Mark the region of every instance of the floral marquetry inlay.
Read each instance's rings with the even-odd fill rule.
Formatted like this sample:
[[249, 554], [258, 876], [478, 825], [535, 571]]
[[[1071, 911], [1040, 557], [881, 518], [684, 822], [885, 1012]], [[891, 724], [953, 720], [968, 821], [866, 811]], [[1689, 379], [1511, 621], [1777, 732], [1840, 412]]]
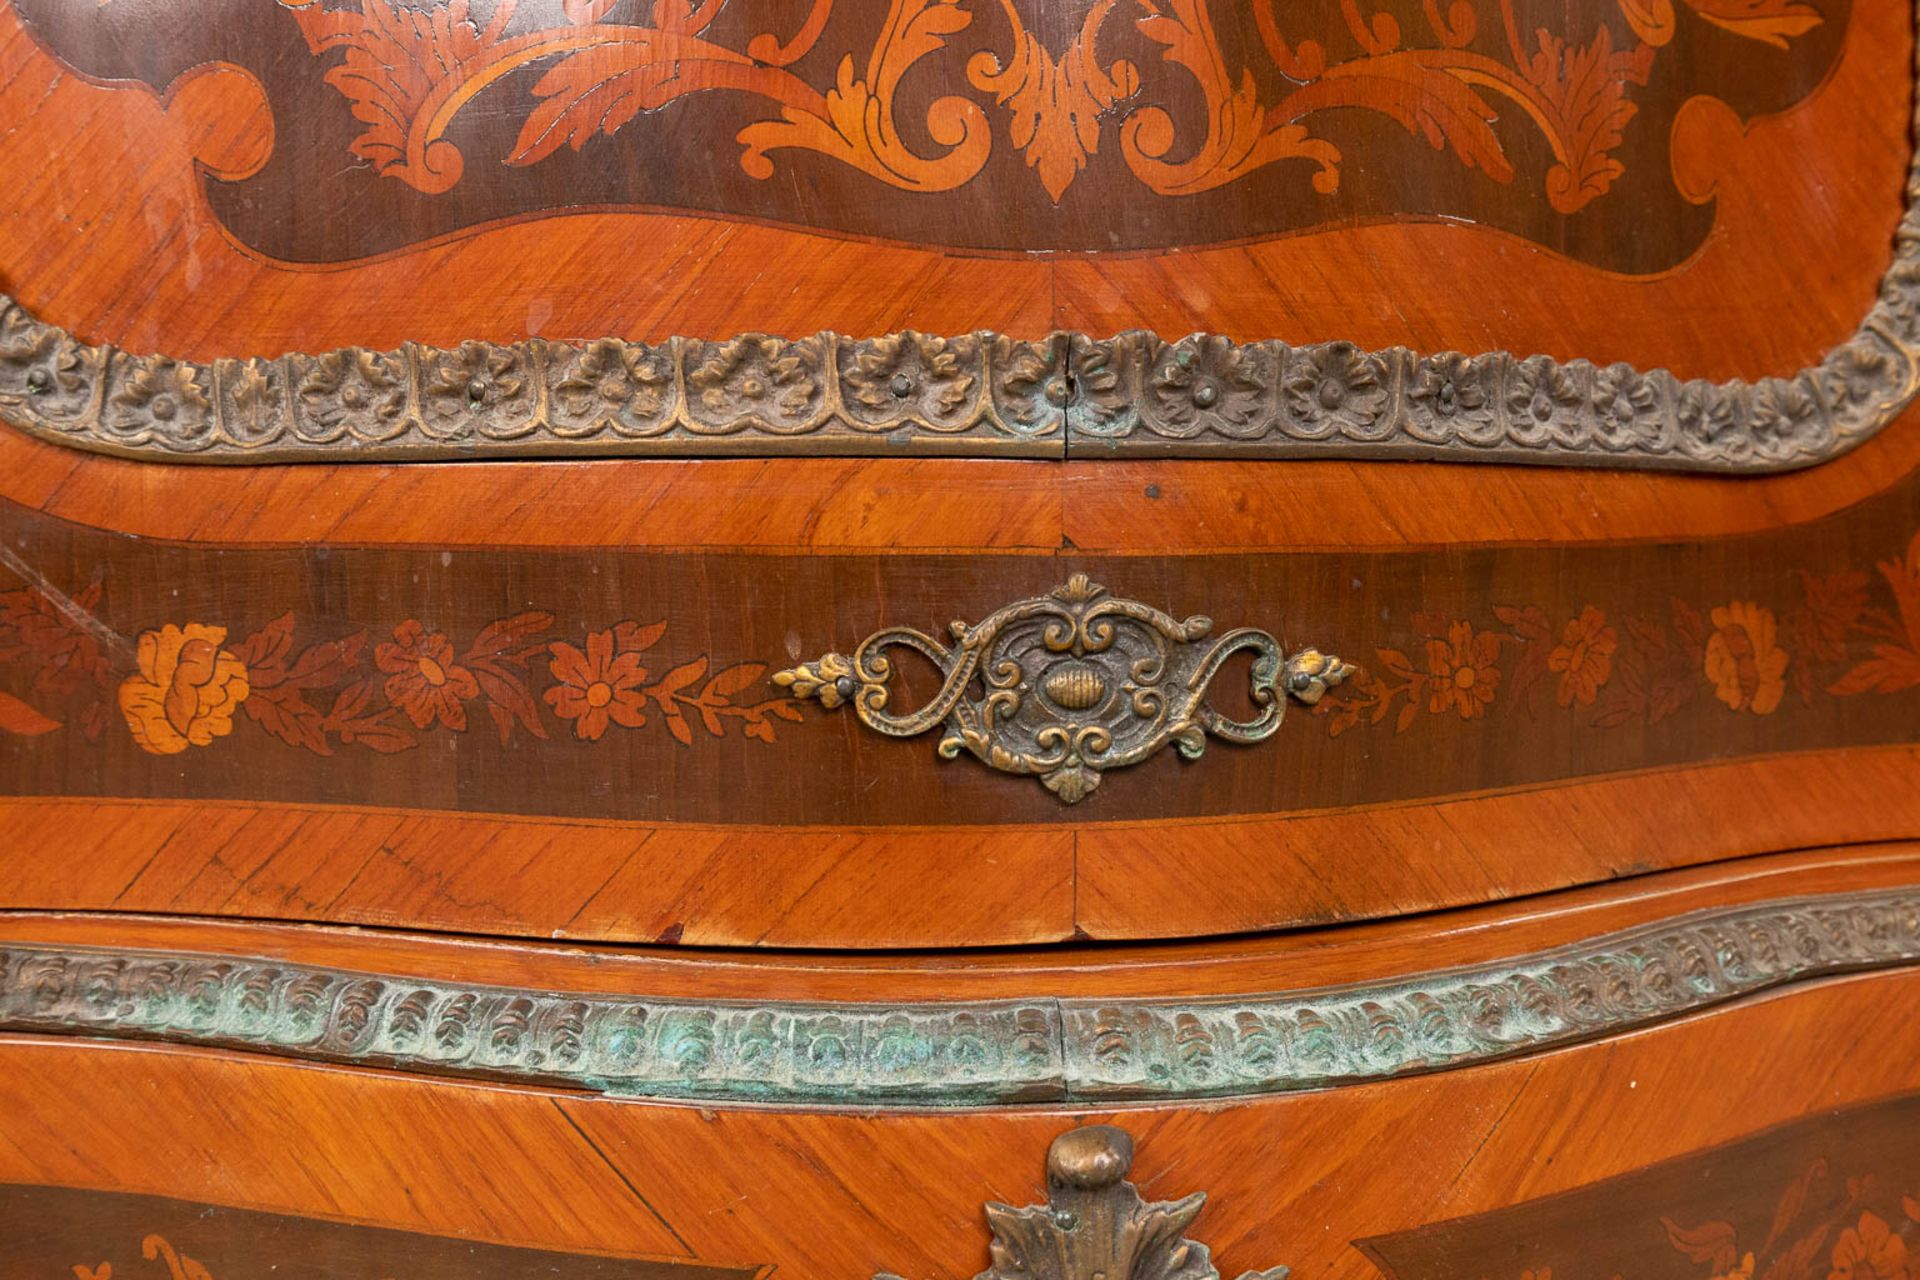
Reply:
[[1911, 1093], [1838, 1111], [1822, 1107], [1791, 1122], [1720, 1147], [1687, 1153], [1595, 1184], [1473, 1215], [1355, 1242], [1387, 1280], [1583, 1280], [1587, 1277], [1634, 1277], [1638, 1280], [1911, 1280], [1920, 1262], [1920, 1173], [1911, 1137], [1920, 1127], [1920, 1097]]
[[[1010, 812], [1067, 820], [1056, 801], [1097, 802], [1105, 816], [1315, 808], [1581, 777], [1659, 763], [1906, 742], [1920, 695], [1920, 542], [1911, 498], [1889, 498], [1855, 529], [1728, 544], [1685, 559], [1632, 547], [1590, 549], [1597, 562], [1575, 574], [1504, 573], [1496, 556], [1455, 580], [1434, 573], [1424, 555], [1343, 560], [1325, 553], [1212, 561], [1178, 574], [1178, 596], [1268, 613], [1271, 630], [1227, 629], [1108, 593], [1085, 575], [940, 633], [893, 627], [806, 662], [806, 643], [873, 625], [871, 600], [934, 619], [953, 608], [949, 561], [923, 562], [890, 579], [833, 556], [807, 566], [701, 560], [614, 552], [260, 551], [160, 552], [103, 536], [75, 546], [33, 517], [8, 516], [19, 535], [0, 545], [0, 740], [11, 768], [85, 758], [102, 795], [150, 795], [155, 757], [209, 796], [234, 793], [411, 805], [431, 786], [449, 803], [595, 816], [671, 813], [684, 800], [715, 821], [755, 804], [753, 822], [891, 802], [869, 785], [872, 775], [921, 777], [888, 820], [919, 821], [909, 804], [977, 806], [981, 774], [869, 738], [932, 734], [939, 753], [1040, 780], [1051, 794], [1016, 796], [1006, 780], [986, 783]], [[673, 786], [610, 784], [636, 767], [664, 780], [689, 751], [724, 761], [728, 785], [708, 800]], [[1207, 758], [1179, 788], [1102, 789], [1106, 773], [1165, 753]], [[965, 599], [990, 602], [1031, 591], [1027, 560], [983, 562]], [[1284, 746], [1207, 755], [1209, 739], [1251, 745], [1275, 734], [1290, 703], [1305, 715]], [[937, 352], [864, 371], [867, 383], [938, 368]], [[523, 584], [510, 611], [491, 607], [502, 580]], [[916, 654], [938, 669], [937, 689], [915, 676]], [[463, 788], [469, 770], [487, 770], [497, 783]], [[1337, 646], [1341, 659], [1275, 635]]]
[[164, 1197], [94, 1189], [0, 1183], [0, 1233], [10, 1276], [66, 1280], [251, 1280], [264, 1275], [284, 1280], [605, 1280], [764, 1280], [771, 1267], [707, 1262], [688, 1256], [657, 1258], [565, 1253], [486, 1243], [467, 1236], [425, 1234], [333, 1214], [310, 1218]]
[[1700, 604], [1675, 596], [1658, 612], [1613, 612], [1589, 602], [1562, 619], [1533, 604], [1494, 604], [1486, 615], [1462, 618], [1422, 611], [1413, 616], [1417, 645], [1379, 648], [1346, 689], [1314, 707], [1334, 737], [1358, 728], [1383, 727], [1404, 734], [1430, 718], [1477, 721], [1514, 714], [1567, 716], [1591, 729], [1658, 725], [1697, 699], [1712, 697], [1725, 712], [1760, 717], [1775, 715], [1790, 700], [1804, 706], [1824, 698], [1895, 694], [1920, 688], [1920, 534], [1899, 555], [1874, 564], [1873, 571], [1847, 566], [1795, 573], [1791, 589], [1778, 603], [1744, 599]]
[[[130, 653], [119, 637], [87, 624], [86, 603], [27, 587], [0, 592], [0, 662], [26, 666], [34, 693], [80, 706], [73, 723], [90, 738], [98, 738], [108, 720], [103, 704], [111, 696], [133, 741], [148, 754], [173, 755], [214, 744], [241, 725], [322, 757], [348, 746], [385, 754], [408, 751], [440, 733], [466, 734], [481, 716], [505, 747], [519, 731], [542, 739], [557, 731], [578, 741], [598, 741], [611, 732], [661, 727], [681, 745], [734, 732], [770, 744], [778, 722], [799, 719], [797, 704], [766, 689], [764, 663], [717, 665], [706, 654], [655, 657], [667, 633], [666, 624], [623, 621], [581, 636], [557, 637], [552, 613], [529, 611], [490, 621], [460, 640], [409, 617], [379, 636], [364, 628], [315, 640], [290, 612], [239, 638], [220, 625], [170, 623], [141, 633]], [[0, 733], [40, 734], [62, 726], [20, 699], [0, 691]]]

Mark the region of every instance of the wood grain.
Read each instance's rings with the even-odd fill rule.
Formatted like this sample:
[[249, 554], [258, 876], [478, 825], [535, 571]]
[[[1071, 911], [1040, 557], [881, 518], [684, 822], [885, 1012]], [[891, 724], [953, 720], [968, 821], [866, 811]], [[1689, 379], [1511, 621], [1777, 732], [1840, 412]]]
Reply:
[[1895, 483], [1920, 464], [1920, 410], [1913, 410], [1858, 449], [1809, 472], [1759, 478], [1396, 463], [1217, 461], [1059, 463], [952, 459], [624, 460], [286, 466], [256, 469], [139, 463], [76, 453], [0, 429], [0, 496], [77, 524], [150, 538], [271, 546], [333, 541], [409, 546], [627, 547], [666, 551], [698, 548], [764, 554], [996, 551], [1049, 557], [1077, 551], [1148, 555], [1550, 544], [1698, 539], [1752, 533], [1829, 516]]
[[0, 799], [14, 853], [0, 863], [0, 901], [13, 909], [143, 912], [438, 929], [525, 937], [728, 946], [947, 947], [1196, 936], [1365, 919], [1478, 903], [1644, 873], [1831, 843], [1920, 839], [1920, 802], [1909, 800], [1916, 752], [1906, 748], [1717, 765], [1595, 782], [1571, 789], [1330, 815], [1278, 815], [1230, 824], [1120, 824], [1073, 830], [998, 827], [989, 841], [974, 828], [809, 831], [611, 824], [302, 806]]
[[[1692, 163], [1719, 164], [1716, 228], [1697, 256], [1660, 278], [1615, 277], [1481, 227], [1389, 224], [1176, 255], [998, 261], [669, 215], [593, 213], [510, 224], [330, 271], [295, 270], [247, 254], [220, 230], [201, 196], [195, 161], [232, 176], [259, 164], [262, 106], [245, 76], [209, 73], [168, 94], [87, 82], [61, 70], [0, 5], [0, 154], [22, 185], [0, 214], [0, 284], [85, 336], [202, 357], [359, 343], [606, 332], [637, 338], [775, 330], [1215, 328], [1236, 334], [1628, 359], [1709, 377], [1786, 370], [1817, 358], [1867, 307], [1900, 211], [1912, 40], [1903, 6], [1858, 5], [1838, 69], [1801, 108], [1738, 131], [1710, 113], [1684, 115], [1675, 142]], [[1180, 936], [1380, 917], [1797, 846], [1920, 837], [1908, 745], [1691, 763], [1666, 774], [1595, 777], [1552, 790], [1467, 792], [1395, 808], [1278, 812], [1272, 799], [1235, 814], [1057, 826], [1005, 811], [993, 830], [918, 822], [812, 829], [769, 823], [527, 821], [449, 813], [443, 791], [416, 791], [420, 810], [249, 801], [82, 804], [20, 795], [3, 802], [23, 852], [0, 864], [0, 901], [12, 906], [241, 915], [631, 941], [890, 947]], [[1599, 541], [1691, 555], [1693, 542], [1760, 534], [1790, 543], [1805, 526], [1879, 495], [1920, 466], [1920, 414], [1910, 414], [1855, 453], [1807, 474], [1752, 481], [1371, 464], [896, 462], [624, 462], [200, 471], [81, 457], [0, 430], [0, 494], [40, 512], [121, 535], [143, 556], [172, 541], [263, 550], [360, 544], [501, 556], [543, 547], [641, 554], [731, 550], [781, 563], [816, 553], [1156, 556], [1538, 548], [1542, 571]], [[1898, 549], [1878, 542], [1847, 549], [1865, 569]]]
[[254, 918], [231, 920], [160, 913], [8, 910], [0, 913], [0, 942], [29, 948], [72, 949], [106, 946], [410, 976], [449, 983], [603, 995], [629, 993], [684, 1000], [901, 1003], [1057, 999], [1201, 998], [1304, 990], [1355, 983], [1387, 984], [1457, 967], [1492, 964], [1699, 912], [1821, 896], [1860, 895], [1909, 886], [1920, 876], [1920, 841], [1802, 851], [1651, 874], [1630, 880], [1428, 915], [1225, 939], [1109, 946], [1085, 943], [953, 952], [862, 953], [849, 950], [726, 950], [652, 945], [619, 948], [392, 929], [322, 927]]
[[[882, 1266], [910, 1276], [966, 1276], [986, 1262], [982, 1201], [1036, 1201], [1046, 1145], [1069, 1124], [1111, 1117], [1136, 1138], [1135, 1179], [1150, 1198], [1209, 1193], [1197, 1230], [1227, 1274], [1281, 1260], [1310, 1274], [1357, 1278], [1373, 1272], [1352, 1242], [1576, 1188], [1833, 1109], [1914, 1089], [1920, 977], [1896, 974], [1827, 983], [1642, 1034], [1476, 1070], [1243, 1105], [1098, 1113], [1041, 1109], [964, 1115], [828, 1114], [645, 1105], [272, 1064], [219, 1054], [53, 1043], [12, 1036], [0, 1043], [0, 1109], [11, 1118], [0, 1156], [0, 1179], [145, 1193], [552, 1249], [690, 1257], [718, 1265], [772, 1264], [797, 1277], [860, 1276]], [[1702, 1065], [1749, 1061], [1760, 1070], [1736, 1080]], [[1692, 1202], [1661, 1207], [1684, 1217]], [[1833, 1044], [1872, 1050], [1832, 1054]]]
[[[174, 98], [84, 83], [33, 43], [11, 6], [0, 14], [0, 110], [27, 125], [8, 132], [0, 158], [27, 179], [7, 212], [0, 278], [30, 310], [93, 339], [193, 358], [418, 341], [509, 340], [532, 334], [725, 337], [739, 331], [875, 333], [910, 327], [931, 331], [1147, 328], [1465, 350], [1507, 349], [1669, 367], [1688, 377], [1787, 372], [1813, 362], [1856, 324], [1886, 263], [1905, 167], [1910, 17], [1900, 5], [1858, 5], [1837, 69], [1801, 109], [1730, 132], [1723, 118], [1687, 116], [1688, 135], [1711, 138], [1719, 164], [1717, 230], [1682, 270], [1645, 280], [1608, 276], [1481, 227], [1397, 224], [1203, 252], [1009, 262], [843, 241], [710, 218], [593, 214], [520, 223], [340, 270], [296, 271], [246, 255], [208, 214], [193, 166], [244, 173], [257, 156], [233, 120], [257, 121], [264, 106], [246, 76], [222, 76], [211, 91]], [[648, 245], [638, 286], [631, 245]], [[153, 220], [113, 216], [123, 207], [147, 209]], [[1811, 259], [1823, 264], [1812, 281], [1798, 267]], [[90, 228], [82, 251], [71, 227]]]

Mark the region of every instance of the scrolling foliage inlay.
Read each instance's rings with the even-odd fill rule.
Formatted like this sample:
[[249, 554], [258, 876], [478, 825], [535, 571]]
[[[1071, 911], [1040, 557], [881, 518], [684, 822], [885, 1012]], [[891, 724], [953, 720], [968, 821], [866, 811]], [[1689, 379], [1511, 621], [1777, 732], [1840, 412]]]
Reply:
[[[851, 704], [864, 726], [893, 737], [917, 736], [945, 723], [938, 753], [949, 760], [964, 750], [998, 771], [1035, 776], [1067, 804], [1079, 803], [1099, 785], [1103, 771], [1138, 763], [1171, 744], [1188, 760], [1202, 755], [1209, 735], [1240, 745], [1262, 742], [1279, 729], [1289, 697], [1311, 706], [1349, 674], [1341, 660], [1308, 648], [1286, 659], [1271, 634], [1251, 628], [1236, 628], [1201, 648], [1214, 623], [1200, 614], [1181, 620], [1136, 601], [1114, 598], [1081, 573], [1050, 593], [1003, 607], [976, 625], [952, 622], [953, 648], [911, 627], [890, 627], [867, 637], [849, 657], [836, 653], [773, 675], [773, 683], [831, 709]], [[931, 660], [943, 673], [942, 687], [924, 706], [902, 715], [887, 711], [894, 679], [890, 649], [909, 649]], [[1241, 652], [1253, 655], [1248, 694], [1257, 714], [1245, 722], [1224, 715], [1207, 704], [1208, 687], [1226, 662]]]
[[[257, 77], [276, 118], [301, 122], [278, 134], [267, 170], [208, 188], [215, 210], [245, 242], [275, 258], [335, 262], [499, 219], [577, 206], [685, 209], [965, 250], [1096, 251], [1225, 242], [1386, 217], [1439, 217], [1496, 225], [1614, 270], [1658, 271], [1681, 263], [1711, 229], [1711, 184], [1671, 139], [1686, 101], [1716, 98], [1742, 118], [1785, 110], [1804, 98], [1836, 60], [1851, 0], [1253, 0], [773, 0], [276, 0], [206, 0], [233, 8], [203, 24], [164, 23], [130, 0], [18, 0], [26, 18], [52, 51], [95, 79], [145, 79], [159, 90], [216, 62]], [[272, 213], [309, 184], [341, 185], [366, 218], [313, 220]], [[339, 170], [347, 156], [366, 162], [365, 174]]]

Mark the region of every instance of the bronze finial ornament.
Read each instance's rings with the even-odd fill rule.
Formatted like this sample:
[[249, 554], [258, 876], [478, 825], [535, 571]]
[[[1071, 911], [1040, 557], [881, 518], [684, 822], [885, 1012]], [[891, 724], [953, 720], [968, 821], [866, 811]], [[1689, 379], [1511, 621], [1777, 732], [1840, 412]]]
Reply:
[[[1339, 659], [1309, 648], [1284, 659], [1276, 638], [1262, 630], [1238, 627], [1202, 647], [1213, 621], [1200, 614], [1181, 620], [1137, 601], [1116, 598], [1080, 573], [1050, 593], [1009, 604], [975, 625], [952, 622], [953, 648], [911, 627], [890, 627], [870, 635], [848, 656], [830, 652], [817, 661], [776, 673], [774, 683], [830, 708], [851, 705], [864, 726], [890, 736], [913, 737], [945, 723], [938, 753], [951, 760], [964, 750], [998, 771], [1036, 776], [1068, 805], [1081, 801], [1099, 785], [1103, 771], [1141, 762], [1171, 743], [1189, 760], [1202, 755], [1208, 734], [1239, 745], [1262, 742], [1280, 726], [1288, 697], [1310, 705], [1350, 673]], [[931, 660], [945, 674], [941, 690], [923, 706], [902, 716], [887, 711], [894, 670], [886, 651], [896, 647], [910, 648]], [[1259, 713], [1247, 722], [1229, 718], [1205, 704], [1210, 683], [1226, 660], [1243, 651], [1253, 653], [1249, 694]]]
[[[991, 1266], [974, 1280], [1220, 1280], [1206, 1245], [1182, 1237], [1205, 1203], [1205, 1193], [1194, 1193], [1173, 1202], [1146, 1202], [1127, 1178], [1133, 1159], [1133, 1139], [1117, 1126], [1097, 1125], [1073, 1129], [1055, 1139], [1048, 1152], [1048, 1204], [1016, 1207], [990, 1201], [984, 1209], [992, 1233]], [[1245, 1272], [1239, 1280], [1286, 1280], [1288, 1267]], [[874, 1280], [901, 1280], [882, 1271]]]

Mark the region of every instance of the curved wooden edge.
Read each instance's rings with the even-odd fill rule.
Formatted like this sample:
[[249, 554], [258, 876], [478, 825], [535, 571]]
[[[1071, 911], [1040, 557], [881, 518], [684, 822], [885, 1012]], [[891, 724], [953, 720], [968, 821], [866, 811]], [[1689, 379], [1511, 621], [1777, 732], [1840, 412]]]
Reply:
[[1731, 477], [1594, 469], [1480, 467], [1449, 473], [1445, 501], [1435, 501], [1434, 472], [1387, 463], [1325, 461], [1308, 466], [1192, 459], [1171, 467], [1143, 459], [1057, 464], [979, 459], [497, 460], [483, 470], [451, 464], [318, 464], [260, 469], [139, 463], [53, 446], [26, 434], [0, 429], [0, 495], [60, 520], [150, 539], [299, 547], [317, 541], [395, 546], [716, 550], [765, 555], [913, 552], [1057, 555], [1067, 545], [1089, 554], [1175, 555], [1566, 544], [1739, 536], [1824, 518], [1872, 495], [1920, 465], [1920, 418], [1910, 410], [1899, 423], [1833, 463], [1791, 475]]
[[1920, 747], [1890, 747], [1793, 754], [1553, 784], [1523, 790], [1332, 811], [1160, 824], [1114, 824], [1081, 829], [1075, 844], [1075, 924], [1082, 933], [1095, 938], [1188, 937], [1317, 925], [1474, 904], [1666, 869], [1821, 845], [1920, 838], [1920, 797], [1913, 785]]
[[986, 332], [945, 339], [910, 331], [859, 340], [826, 333], [798, 340], [751, 333], [728, 340], [466, 343], [198, 363], [89, 345], [0, 298], [0, 410], [15, 427], [62, 444], [117, 456], [217, 462], [561, 456], [948, 455], [1095, 458], [1117, 454], [1270, 457], [1418, 458], [1753, 474], [1800, 468], [1834, 458], [1884, 428], [1920, 388], [1920, 166], [1909, 171], [1906, 210], [1879, 297], [1852, 336], [1794, 377], [1686, 383], [1667, 372], [1533, 355], [1364, 351], [1342, 340], [1299, 346], [1197, 335], [1171, 342], [1144, 331], [1104, 339], [1060, 331], [1032, 341]]
[[818, 1003], [1004, 1001], [1035, 995], [1092, 1000], [1170, 995], [1203, 999], [1366, 982], [1392, 984], [1435, 969], [1492, 963], [1693, 912], [1825, 894], [1875, 893], [1920, 884], [1920, 839], [1771, 854], [1419, 916], [1229, 938], [1101, 944], [1084, 940], [1017, 947], [853, 952], [645, 945], [613, 946], [402, 929], [134, 912], [0, 909], [0, 938], [62, 950], [107, 944], [151, 951], [185, 951], [339, 969], [376, 968], [463, 984], [569, 990], [600, 995], [649, 990], [687, 999], [746, 1004], [768, 999]]
[[245, 917], [603, 942], [784, 948], [959, 948], [1211, 936], [1366, 920], [1470, 905], [1787, 849], [1920, 838], [1920, 795], [1911, 784], [1920, 748], [1892, 747], [1772, 757], [1406, 805], [1177, 823], [829, 830], [628, 823], [264, 803], [11, 797], [0, 800], [9, 853], [0, 860], [0, 902], [11, 908]]
[[[808, 1105], [987, 1106], [1026, 1101], [1185, 1100], [1296, 1091], [1472, 1065], [1634, 1029], [1810, 978], [1920, 963], [1920, 858], [1911, 847], [1859, 856], [1781, 860], [1745, 884], [1735, 875], [1632, 888], [1570, 907], [1510, 904], [1462, 927], [1431, 930], [1416, 968], [1402, 926], [1369, 937], [1320, 939], [1323, 953], [1301, 965], [1289, 947], [1145, 960], [1159, 995], [1132, 994], [1088, 954], [1005, 961], [982, 992], [955, 999], [942, 963], [907, 961], [834, 975], [862, 1000], [798, 999], [784, 992], [795, 963], [593, 957], [502, 945], [382, 939], [330, 930], [25, 916], [0, 920], [0, 1031], [163, 1041], [300, 1059], [557, 1086], [635, 1097]], [[1277, 988], [1218, 994], [1223, 959], [1241, 983], [1264, 974]], [[1315, 986], [1344, 957], [1371, 975]], [[702, 975], [731, 994], [725, 999], [695, 995]], [[491, 982], [446, 978], [477, 967]]]
[[[1025, 1202], [1041, 1192], [1046, 1149], [1065, 1128], [1102, 1119], [1135, 1137], [1137, 1182], [1153, 1196], [1207, 1192], [1202, 1233], [1224, 1275], [1282, 1260], [1299, 1274], [1351, 1280], [1379, 1274], [1351, 1243], [1540, 1200], [1803, 1121], [1830, 1122], [1838, 1111], [1912, 1095], [1920, 1056], [1920, 973], [1832, 980], [1637, 1035], [1487, 1067], [1232, 1106], [1041, 1107], [914, 1113], [656, 1104], [270, 1060], [212, 1050], [0, 1035], [0, 1107], [12, 1122], [0, 1151], [0, 1180], [169, 1197], [487, 1242], [629, 1256], [666, 1256], [809, 1277], [868, 1277], [879, 1264], [906, 1276], [961, 1276], [986, 1263], [981, 1201]], [[1627, 1214], [1597, 1214], [1595, 1229], [1664, 1239], [1658, 1218], [1695, 1205], [1728, 1217], [1717, 1201], [1640, 1194]], [[1762, 1232], [1774, 1198], [1806, 1165], [1778, 1162], [1753, 1198]], [[1869, 1171], [1852, 1148], [1827, 1144], [1834, 1185]], [[213, 1266], [217, 1277], [265, 1271], [275, 1255], [252, 1252], [260, 1267]], [[217, 1124], [204, 1106], [168, 1105], [171, 1099], [216, 1100]], [[118, 1246], [138, 1258], [139, 1231]], [[1760, 1070], [1702, 1069], [1761, 1061]], [[1676, 1258], [1659, 1275], [1685, 1274]]]

